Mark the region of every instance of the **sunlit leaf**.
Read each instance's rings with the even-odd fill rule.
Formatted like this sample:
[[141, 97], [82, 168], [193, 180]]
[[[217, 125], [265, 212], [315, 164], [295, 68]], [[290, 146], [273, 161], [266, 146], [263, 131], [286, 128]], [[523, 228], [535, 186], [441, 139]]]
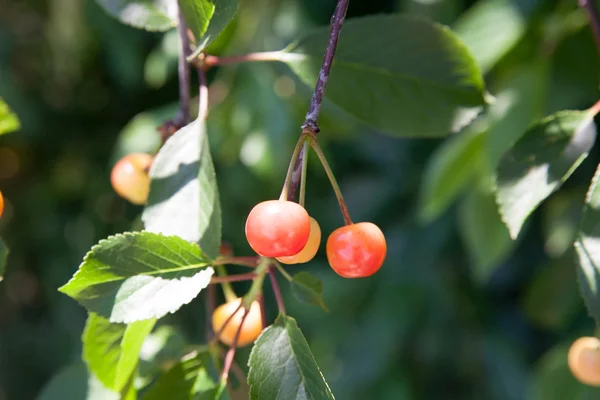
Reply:
[[151, 31], [167, 31], [177, 25], [177, 5], [174, 1], [168, 0], [96, 0], [108, 13], [119, 20], [123, 23], [134, 27]]

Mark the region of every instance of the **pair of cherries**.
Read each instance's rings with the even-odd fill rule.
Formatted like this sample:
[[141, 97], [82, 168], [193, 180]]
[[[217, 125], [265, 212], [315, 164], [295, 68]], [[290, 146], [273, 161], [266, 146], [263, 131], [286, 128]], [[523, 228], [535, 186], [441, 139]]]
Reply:
[[[269, 200], [257, 204], [251, 211], [246, 222], [245, 231], [248, 242], [254, 251], [263, 257], [272, 257], [285, 264], [293, 264], [309, 262], [315, 255], [321, 242], [321, 233], [319, 225], [315, 219], [309, 216], [305, 208], [295, 202], [280, 200]], [[387, 248], [385, 238], [381, 230], [375, 224], [368, 222], [350, 224], [339, 228], [332, 232], [327, 241], [326, 250], [328, 261], [333, 270], [341, 276], [348, 278], [358, 278], [371, 276], [380, 269], [385, 259]]]

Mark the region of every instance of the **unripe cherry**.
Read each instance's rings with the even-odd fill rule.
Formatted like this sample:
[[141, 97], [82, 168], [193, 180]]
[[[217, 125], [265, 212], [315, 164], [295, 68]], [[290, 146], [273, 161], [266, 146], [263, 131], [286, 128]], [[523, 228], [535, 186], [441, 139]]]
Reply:
[[113, 188], [118, 195], [136, 205], [142, 205], [146, 203], [149, 194], [150, 186], [150, 179], [148, 171], [153, 161], [154, 157], [148, 154], [142, 153], [131, 153], [120, 159], [114, 166], [111, 173], [111, 183]]
[[[243, 299], [239, 298], [223, 304], [215, 309], [212, 315], [212, 327], [215, 334], [218, 334], [218, 339], [228, 346], [232, 346], [238, 330], [241, 324], [241, 328], [237, 343], [237, 347], [244, 347], [254, 342], [258, 337], [262, 331], [262, 314], [260, 305], [257, 301], [253, 301], [242, 326], [242, 321], [245, 311], [244, 307], [239, 307], [242, 300]], [[226, 326], [222, 328], [225, 323], [234, 312], [235, 314], [229, 321]]]
[[595, 337], [580, 337], [570, 347], [568, 355], [568, 364], [571, 371], [575, 378], [584, 384], [592, 386], [600, 386], [600, 340]]
[[256, 253], [265, 257], [273, 257], [292, 256], [299, 253], [305, 246], [310, 236], [310, 217], [304, 208], [295, 202], [279, 200], [269, 200], [257, 204], [251, 211], [248, 216], [245, 227], [245, 233], [249, 244]]
[[333, 270], [341, 276], [348, 278], [357, 278], [366, 277], [372, 275], [379, 270], [385, 260], [387, 249], [386, 241], [382, 232], [375, 224], [368, 222], [362, 222], [344, 226], [337, 229], [330, 235], [327, 241], [326, 250], [328, 261]]
[[310, 233], [309, 238], [306, 244], [302, 250], [298, 254], [291, 256], [281, 257], [277, 257], [277, 260], [283, 263], [288, 264], [292, 264], [305, 263], [313, 259], [317, 252], [320, 245], [321, 239], [321, 232], [320, 227], [318, 223], [314, 218], [310, 217]]
[[4, 209], [4, 199], [1, 191], [0, 194], [0, 217], [2, 216]]

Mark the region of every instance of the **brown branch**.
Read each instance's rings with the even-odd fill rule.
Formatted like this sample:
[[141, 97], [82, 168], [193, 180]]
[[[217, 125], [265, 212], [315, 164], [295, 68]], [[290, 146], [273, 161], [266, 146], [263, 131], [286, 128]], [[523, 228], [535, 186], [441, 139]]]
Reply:
[[245, 281], [254, 279], [257, 275], [253, 272], [249, 272], [251, 273], [238, 274], [234, 275], [222, 276], [213, 276], [210, 281], [210, 284], [219, 284], [227, 282], [234, 282]]

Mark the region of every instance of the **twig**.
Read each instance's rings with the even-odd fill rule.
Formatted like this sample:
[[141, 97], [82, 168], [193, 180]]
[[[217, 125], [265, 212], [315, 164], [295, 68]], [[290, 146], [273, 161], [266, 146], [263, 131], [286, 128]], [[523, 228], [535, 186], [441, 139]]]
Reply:
[[198, 118], [202, 120], [206, 120], [208, 113], [208, 90], [206, 76], [206, 72], [201, 68], [197, 68], [197, 72], [199, 81], [199, 101]]
[[260, 257], [252, 256], [239, 257], [231, 256], [221, 256], [215, 260], [215, 265], [233, 265], [244, 266], [252, 268], [255, 268], [258, 264]]
[[254, 279], [257, 275], [253, 272], [249, 272], [251, 273], [238, 274], [234, 275], [222, 276], [213, 276], [210, 281], [210, 284], [219, 284], [229, 282], [234, 282], [245, 281]]
[[286, 315], [286, 311], [282, 296], [275, 272], [273, 268], [273, 266], [270, 266], [268, 270], [269, 275], [274, 293], [278, 307], [279, 311], [282, 315]]
[[190, 102], [191, 98], [190, 91], [190, 73], [187, 58], [190, 53], [189, 39], [186, 32], [187, 31], [187, 27], [184, 21], [181, 9], [178, 9], [178, 25], [177, 29], [179, 34], [180, 41], [180, 45], [178, 63], [179, 92], [180, 104], [180, 113], [179, 118], [182, 120], [177, 122], [182, 126], [188, 124], [190, 119]]
[[587, 13], [590, 20], [590, 24], [593, 32], [594, 37], [599, 55], [600, 55], [600, 15], [595, 5], [593, 0], [579, 0], [579, 4]]
[[245, 309], [245, 311], [241, 321], [240, 325], [237, 330], [232, 344], [225, 356], [223, 369], [221, 375], [221, 382], [226, 382], [228, 378], [229, 371], [233, 363], [234, 358], [237, 345], [241, 331], [242, 327], [249, 312], [249, 309]]
[[326, 83], [328, 79], [339, 37], [345, 18], [349, 0], [338, 0], [336, 8], [331, 20], [331, 31], [323, 62], [320, 70], [318, 78], [308, 111], [302, 128], [309, 128], [315, 133], [319, 133], [318, 121], [322, 100]]

